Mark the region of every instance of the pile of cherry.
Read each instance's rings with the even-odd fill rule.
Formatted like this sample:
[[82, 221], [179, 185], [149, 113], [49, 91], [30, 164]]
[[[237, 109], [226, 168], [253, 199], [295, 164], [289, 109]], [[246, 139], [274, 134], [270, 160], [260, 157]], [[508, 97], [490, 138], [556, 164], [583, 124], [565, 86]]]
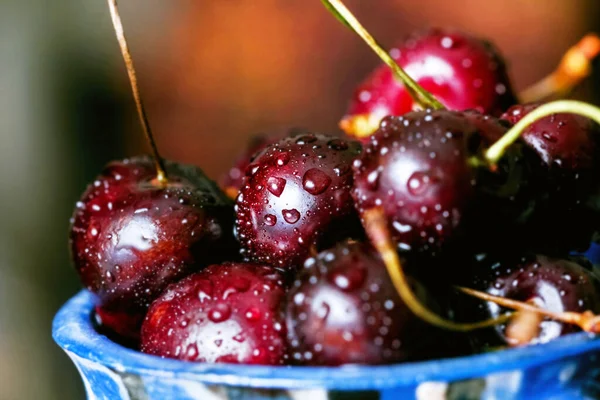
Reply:
[[600, 126], [590, 118], [572, 113], [546, 113], [525, 126], [518, 121], [548, 106], [517, 103], [500, 56], [491, 45], [455, 31], [431, 30], [411, 36], [389, 54], [445, 107], [421, 101], [383, 65], [359, 87], [341, 124], [347, 135], [329, 135], [300, 129], [254, 141], [219, 187], [196, 167], [142, 157], [110, 163], [77, 202], [70, 235], [73, 260], [84, 285], [98, 297], [95, 319], [103, 332], [146, 353], [189, 361], [281, 365], [383, 364], [468, 354], [493, 348], [545, 342], [581, 329], [595, 331], [595, 314], [600, 312], [600, 281], [589, 262], [572, 254], [586, 249], [599, 229], [600, 159]]

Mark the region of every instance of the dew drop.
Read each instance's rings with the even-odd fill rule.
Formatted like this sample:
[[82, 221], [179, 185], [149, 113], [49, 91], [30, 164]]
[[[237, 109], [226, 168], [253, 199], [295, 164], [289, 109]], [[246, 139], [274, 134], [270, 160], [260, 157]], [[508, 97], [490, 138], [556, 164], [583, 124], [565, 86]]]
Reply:
[[300, 218], [300, 213], [298, 210], [294, 209], [286, 209], [282, 210], [283, 217], [286, 222], [290, 224], [295, 224]]
[[418, 196], [423, 195], [429, 186], [430, 179], [427, 173], [423, 172], [415, 172], [409, 177], [407, 184], [407, 188], [409, 193], [414, 196]]
[[348, 149], [348, 145], [346, 141], [339, 139], [332, 139], [327, 143], [329, 147], [330, 148], [334, 150], [338, 150], [340, 151]]
[[304, 174], [303, 179], [303, 188], [309, 193], [313, 195], [317, 195], [322, 193], [328, 188], [331, 183], [331, 178], [324, 172], [316, 168], [311, 168]]
[[273, 226], [275, 225], [277, 221], [277, 217], [275, 215], [271, 214], [266, 214], [264, 218], [266, 226]]
[[288, 153], [286, 151], [285, 153], [281, 153], [276, 156], [276, 164], [279, 166], [283, 166], [287, 165], [290, 159], [290, 157]]
[[367, 184], [369, 189], [373, 191], [375, 191], [378, 189], [379, 185], [380, 171], [376, 169], [372, 171], [367, 175]]
[[246, 311], [245, 316], [249, 321], [257, 321], [261, 316], [261, 312], [258, 308], [254, 307], [251, 307]]
[[228, 319], [231, 315], [231, 308], [226, 304], [222, 303], [218, 303], [210, 310], [208, 314], [208, 318], [213, 322], [218, 323], [222, 322]]
[[307, 134], [309, 135], [304, 135], [296, 139], [296, 144], [302, 145], [316, 141], [318, 139], [312, 134]]
[[274, 195], [274, 196], [279, 197], [282, 193], [284, 189], [286, 184], [286, 180], [282, 178], [278, 177], [269, 177], [267, 181], [267, 187], [268, 191]]

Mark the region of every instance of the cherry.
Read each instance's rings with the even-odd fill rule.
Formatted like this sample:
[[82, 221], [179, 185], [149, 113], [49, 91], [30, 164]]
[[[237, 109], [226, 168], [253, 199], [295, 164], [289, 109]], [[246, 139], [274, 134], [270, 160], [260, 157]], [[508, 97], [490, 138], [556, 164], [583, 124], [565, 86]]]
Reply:
[[236, 208], [237, 212], [236, 229], [244, 260], [269, 264], [283, 268], [294, 268], [302, 263], [313, 246], [323, 247], [341, 237], [351, 236], [361, 233], [350, 193], [352, 182], [351, 164], [361, 151], [361, 146], [357, 142], [339, 139], [328, 135], [307, 133], [283, 139], [263, 150], [247, 168], [245, 183], [237, 199]]
[[146, 309], [167, 285], [206, 265], [221, 261], [236, 251], [237, 245], [232, 235], [234, 214], [231, 202], [198, 168], [167, 162], [165, 168], [170, 178], [164, 186], [156, 182], [156, 171], [152, 160], [147, 157], [139, 157], [109, 164], [87, 189], [78, 203], [72, 221], [70, 237], [73, 260], [82, 281], [87, 288], [98, 295], [99, 301], [98, 315], [103, 325], [126, 337], [135, 338]]
[[494, 118], [483, 116], [475, 112], [435, 111], [410, 112], [401, 117], [389, 116], [384, 119], [379, 130], [372, 136], [361, 157], [354, 164], [354, 176], [355, 186], [353, 194], [359, 213], [363, 216], [366, 210], [382, 207], [388, 220], [392, 236], [397, 242], [400, 250], [434, 254], [449, 244], [465, 238], [467, 231], [471, 236], [468, 241], [475, 242], [484, 237], [483, 232], [492, 233], [505, 220], [513, 220], [522, 210], [514, 196], [519, 194], [522, 175], [516, 172], [521, 168], [519, 146], [513, 147], [503, 160], [506, 164], [499, 166], [494, 173], [478, 161], [485, 147], [503, 135], [507, 129]]
[[213, 265], [198, 273], [194, 274], [171, 286], [152, 304], [142, 326], [141, 349], [145, 353], [188, 361], [219, 363], [235, 363], [277, 365], [284, 364], [286, 353], [286, 337], [282, 307], [285, 291], [281, 274], [275, 268], [259, 265], [232, 264]]
[[[309, 365], [372, 364], [383, 364], [434, 357], [443, 354], [439, 330], [417, 318], [402, 302], [392, 284], [382, 261], [376, 251], [368, 245], [354, 242], [340, 244], [306, 260], [304, 267], [298, 275], [287, 297], [288, 303], [286, 316], [291, 356], [294, 362]], [[431, 304], [432, 300], [418, 282], [411, 280], [411, 286], [421, 300]]]
[[151, 302], [171, 283], [213, 262], [219, 262], [237, 249], [233, 234], [233, 206], [224, 193], [197, 168], [164, 161], [157, 150], [139, 91], [135, 70], [125, 37], [121, 20], [115, 0], [107, 0], [118, 42], [124, 59], [141, 125], [153, 155], [153, 159], [141, 157], [108, 164], [102, 173], [87, 189], [78, 203], [71, 222], [70, 241], [73, 260], [83, 284], [98, 296], [96, 315], [102, 327], [123, 337], [131, 344], [136, 345], [142, 318]]
[[[591, 195], [596, 194], [600, 188], [596, 177], [600, 172], [600, 125], [589, 118], [575, 114], [561, 113], [546, 116], [529, 125], [522, 133], [521, 138], [537, 155], [537, 177], [533, 181], [531, 197], [536, 199], [535, 209], [526, 226], [521, 227], [521, 237], [530, 237], [529, 247], [545, 250], [583, 250], [587, 248], [598, 221], [594, 211], [588, 207]], [[514, 105], [501, 117], [514, 124], [540, 106], [540, 104]]]
[[[549, 115], [534, 122], [525, 129], [521, 136], [522, 140], [537, 153], [541, 161], [551, 174], [552, 183], [580, 182], [586, 179], [591, 179], [599, 162], [597, 158], [600, 126], [589, 118], [574, 114], [562, 113]], [[542, 104], [535, 104], [516, 105], [508, 109], [501, 117], [514, 125]], [[583, 185], [587, 186], [590, 182], [586, 181]]]
[[[424, 88], [433, 94], [443, 105], [452, 110], [474, 109], [486, 114], [498, 116], [510, 106], [517, 102], [507, 75], [504, 61], [495, 47], [489, 43], [461, 32], [447, 29], [430, 29], [414, 33], [389, 52], [395, 61], [416, 81]], [[376, 130], [381, 119], [388, 115], [402, 115], [415, 109], [415, 103], [403, 84], [395, 78], [391, 70], [385, 65], [381, 65], [355, 90], [349, 108], [339, 125], [348, 134], [359, 137], [366, 137]]]
[[[591, 265], [578, 263], [573, 259], [562, 259], [539, 254], [527, 254], [523, 255], [507, 254], [500, 256], [489, 256], [474, 264], [473, 274], [467, 282], [467, 286], [497, 296], [529, 303], [541, 308], [558, 313], [591, 311], [596, 313], [600, 311], [600, 281], [591, 270]], [[456, 305], [456, 309], [461, 311], [465, 318], [482, 317], [495, 317], [502, 311], [502, 307], [492, 302], [482, 302], [478, 300], [465, 301], [465, 297], [461, 297], [461, 303]], [[538, 333], [531, 339], [530, 343], [542, 343], [581, 329], [576, 326], [553, 320], [545, 319], [540, 324]], [[511, 340], [506, 336], [506, 325], [503, 324], [489, 330], [472, 335], [474, 341], [483, 346], [495, 346], [511, 344]]]

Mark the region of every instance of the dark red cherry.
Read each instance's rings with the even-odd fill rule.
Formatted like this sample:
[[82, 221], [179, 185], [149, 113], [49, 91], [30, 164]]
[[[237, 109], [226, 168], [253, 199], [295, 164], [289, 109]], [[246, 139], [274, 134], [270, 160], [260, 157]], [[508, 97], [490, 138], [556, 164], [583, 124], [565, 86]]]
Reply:
[[[532, 182], [532, 198], [536, 198], [535, 209], [527, 225], [521, 227], [524, 237], [535, 238], [535, 242], [530, 241], [530, 247], [547, 251], [560, 249], [567, 250], [582, 250], [588, 247], [592, 233], [597, 227], [597, 218], [589, 205], [591, 195], [598, 193], [600, 186], [597, 178], [600, 173], [600, 126], [588, 118], [573, 114], [554, 114], [536, 121], [523, 132], [522, 139], [537, 155], [537, 169], [536, 178]], [[501, 117], [514, 125], [541, 104], [514, 105]]]
[[234, 217], [232, 204], [213, 182], [208, 179], [198, 168], [167, 162], [168, 183], [164, 187], [155, 182], [156, 170], [151, 158], [141, 157], [110, 163], [84, 193], [77, 205], [71, 222], [70, 243], [74, 263], [84, 285], [99, 297], [98, 316], [105, 327], [123, 336], [135, 339], [139, 334], [139, 327], [148, 306], [169, 284], [208, 264], [224, 260], [236, 252], [237, 246], [232, 234]]
[[418, 252], [435, 253], [448, 244], [465, 238], [468, 232], [470, 242], [479, 240], [484, 236], [483, 232], [494, 232], [503, 221], [518, 216], [521, 209], [514, 196], [519, 193], [522, 175], [519, 171], [519, 144], [512, 147], [503, 159], [504, 164], [494, 173], [480, 163], [482, 151], [505, 133], [506, 128], [493, 117], [485, 117], [475, 112], [458, 112], [441, 110], [412, 112], [399, 117], [386, 117], [359, 159], [354, 163], [354, 174], [355, 186], [353, 196], [360, 214], [373, 207], [382, 207], [388, 219], [392, 237], [397, 241], [400, 250]]
[[318, 248], [357, 231], [360, 227], [353, 204], [350, 192], [353, 180], [350, 166], [362, 149], [359, 143], [321, 134], [303, 134], [281, 140], [263, 150], [247, 168], [245, 183], [237, 199], [236, 210], [237, 214], [236, 227], [237, 236], [240, 242], [244, 260], [269, 264], [284, 268], [293, 268], [301, 264], [313, 245]]
[[[385, 364], [426, 358], [440, 355], [442, 341], [438, 341], [441, 332], [418, 318], [406, 307], [399, 297], [377, 252], [367, 245], [358, 243], [344, 243], [320, 253], [316, 258], [308, 258], [288, 294], [286, 321], [292, 362], [308, 365]], [[411, 280], [412, 289], [420, 299], [431, 307], [435, 306], [423, 287], [415, 281]]]
[[[600, 312], [600, 282], [590, 268], [573, 260], [532, 254], [524, 256], [506, 255], [499, 257], [488, 257], [475, 264], [474, 274], [464, 285], [494, 295], [525, 302], [530, 302], [542, 308], [556, 312], [583, 312], [588, 310], [594, 313]], [[468, 319], [495, 317], [507, 311], [494, 303], [461, 297], [462, 304], [456, 308]], [[531, 340], [531, 343], [543, 343], [572, 332], [579, 331], [576, 326], [545, 319], [540, 326], [539, 334]], [[508, 340], [505, 333], [506, 325], [498, 325], [495, 329], [472, 333], [473, 339], [482, 346], [495, 346], [508, 344]]]
[[213, 265], [170, 286], [151, 306], [142, 326], [141, 341], [141, 350], [146, 353], [164, 357], [196, 362], [277, 365], [284, 363], [286, 353], [285, 338], [286, 338], [282, 307], [285, 292], [281, 274], [275, 268], [250, 264], [223, 264]]
[[[445, 29], [431, 29], [414, 33], [402, 43], [391, 50], [390, 54], [405, 71], [425, 89], [431, 93], [450, 110], [459, 110], [474, 109], [486, 114], [498, 116], [516, 101], [506, 70], [504, 62], [497, 49], [489, 43], [461, 32]], [[339, 125], [351, 136], [366, 137], [376, 130], [380, 120], [387, 115], [401, 115], [414, 110], [416, 105], [404, 86], [393, 75], [390, 69], [385, 65], [381, 65], [356, 89], [347, 112]]]
[[[529, 126], [521, 136], [523, 141], [537, 153], [542, 162], [553, 176], [553, 180], [569, 180], [576, 182], [591, 178], [600, 163], [598, 159], [598, 143], [600, 131], [600, 126], [591, 119], [575, 114], [554, 114], [540, 119]], [[542, 104], [515, 105], [509, 109], [500, 117], [514, 125]]]
[[305, 131], [305, 129], [299, 128], [292, 128], [285, 131], [278, 131], [271, 134], [259, 134], [252, 137], [247, 144], [246, 147], [236, 160], [233, 166], [219, 181], [220, 185], [228, 196], [234, 200], [237, 196], [243, 184], [243, 180], [245, 175], [245, 170], [259, 152], [269, 145], [275, 143], [285, 137], [294, 135]]

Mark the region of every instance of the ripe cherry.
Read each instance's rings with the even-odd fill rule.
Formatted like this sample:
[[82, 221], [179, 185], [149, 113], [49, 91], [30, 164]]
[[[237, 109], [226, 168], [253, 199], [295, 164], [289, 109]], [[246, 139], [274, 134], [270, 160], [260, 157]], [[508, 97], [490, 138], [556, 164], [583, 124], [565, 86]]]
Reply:
[[83, 284], [99, 298], [98, 315], [103, 325], [123, 336], [135, 339], [139, 333], [139, 325], [148, 306], [167, 285], [208, 264], [221, 261], [235, 252], [237, 247], [232, 234], [234, 217], [232, 204], [214, 183], [197, 168], [169, 162], [165, 166], [170, 179], [164, 185], [156, 182], [156, 170], [151, 158], [139, 157], [109, 164], [87, 189], [78, 203], [72, 219], [70, 242], [73, 260]]
[[319, 248], [335, 242], [337, 238], [351, 236], [361, 232], [350, 193], [353, 180], [350, 166], [362, 149], [359, 143], [321, 134], [302, 134], [281, 140], [263, 150], [247, 168], [245, 183], [237, 199], [236, 210], [237, 214], [236, 229], [244, 260], [274, 265], [283, 268], [293, 268], [301, 264], [308, 254], [312, 246]]
[[[308, 258], [288, 294], [288, 303], [286, 317], [292, 362], [308, 365], [377, 364], [386, 364], [438, 356], [444, 353], [439, 330], [417, 318], [400, 299], [377, 252], [366, 244], [354, 243], [342, 243], [331, 249], [322, 252], [316, 257]], [[418, 282], [411, 280], [412, 289], [422, 301], [431, 304], [432, 300]]]
[[[529, 125], [522, 133], [521, 138], [537, 155], [536, 179], [532, 180], [531, 197], [536, 199], [535, 209], [527, 224], [519, 228], [523, 237], [528, 237], [529, 247], [549, 251], [582, 250], [587, 248], [598, 221], [594, 211], [588, 207], [591, 195], [597, 194], [600, 189], [597, 177], [600, 172], [600, 125], [588, 118], [580, 115], [564, 113], [546, 116]], [[514, 124], [540, 106], [540, 104], [514, 105], [501, 117]]]
[[522, 179], [519, 146], [513, 146], [494, 173], [479, 162], [484, 149], [504, 134], [507, 129], [492, 117], [485, 117], [475, 112], [458, 112], [438, 110], [413, 112], [397, 117], [386, 117], [359, 159], [354, 164], [354, 175], [355, 185], [353, 196], [361, 217], [367, 210], [382, 207], [388, 220], [392, 236], [397, 242], [400, 250], [434, 254], [449, 244], [465, 238], [466, 232], [470, 233], [469, 242], [475, 242], [485, 233], [492, 233], [505, 220], [509, 220], [519, 215], [521, 208], [515, 198], [519, 193]]
[[[393, 58], [408, 74], [447, 108], [453, 110], [475, 109], [482, 113], [498, 116], [510, 106], [517, 102], [507, 75], [504, 62], [497, 49], [491, 44], [461, 32], [445, 29], [432, 29], [414, 33], [403, 42], [389, 52]], [[415, 103], [403, 84], [395, 78], [391, 70], [385, 65], [381, 65], [355, 90], [348, 111], [339, 124], [347, 134], [359, 137], [367, 137], [376, 130], [382, 118], [388, 115], [402, 115], [415, 109]]]
[[[590, 265], [581, 264], [572, 259], [563, 259], [540, 255], [528, 254], [521, 256], [512, 254], [499, 257], [489, 256], [474, 264], [473, 274], [465, 285], [489, 294], [532, 304], [544, 309], [558, 313], [567, 312], [579, 313], [589, 311], [596, 313], [600, 312], [600, 281], [593, 273]], [[456, 309], [462, 313], [465, 318], [494, 317], [503, 311], [502, 307], [492, 302], [483, 302], [461, 296], [461, 304], [457, 304]], [[571, 332], [580, 331], [577, 326], [546, 319], [540, 323], [538, 334], [529, 343], [544, 343]], [[511, 340], [506, 336], [506, 325], [502, 324], [488, 331], [474, 332], [471, 338], [481, 346], [495, 346], [511, 344]]]
[[235, 363], [277, 365], [284, 364], [286, 353], [286, 338], [282, 307], [285, 291], [281, 274], [275, 268], [250, 264], [224, 264], [210, 266], [201, 272], [194, 274], [171, 286], [152, 304], [142, 326], [141, 349], [145, 353], [188, 361], [216, 363]]

